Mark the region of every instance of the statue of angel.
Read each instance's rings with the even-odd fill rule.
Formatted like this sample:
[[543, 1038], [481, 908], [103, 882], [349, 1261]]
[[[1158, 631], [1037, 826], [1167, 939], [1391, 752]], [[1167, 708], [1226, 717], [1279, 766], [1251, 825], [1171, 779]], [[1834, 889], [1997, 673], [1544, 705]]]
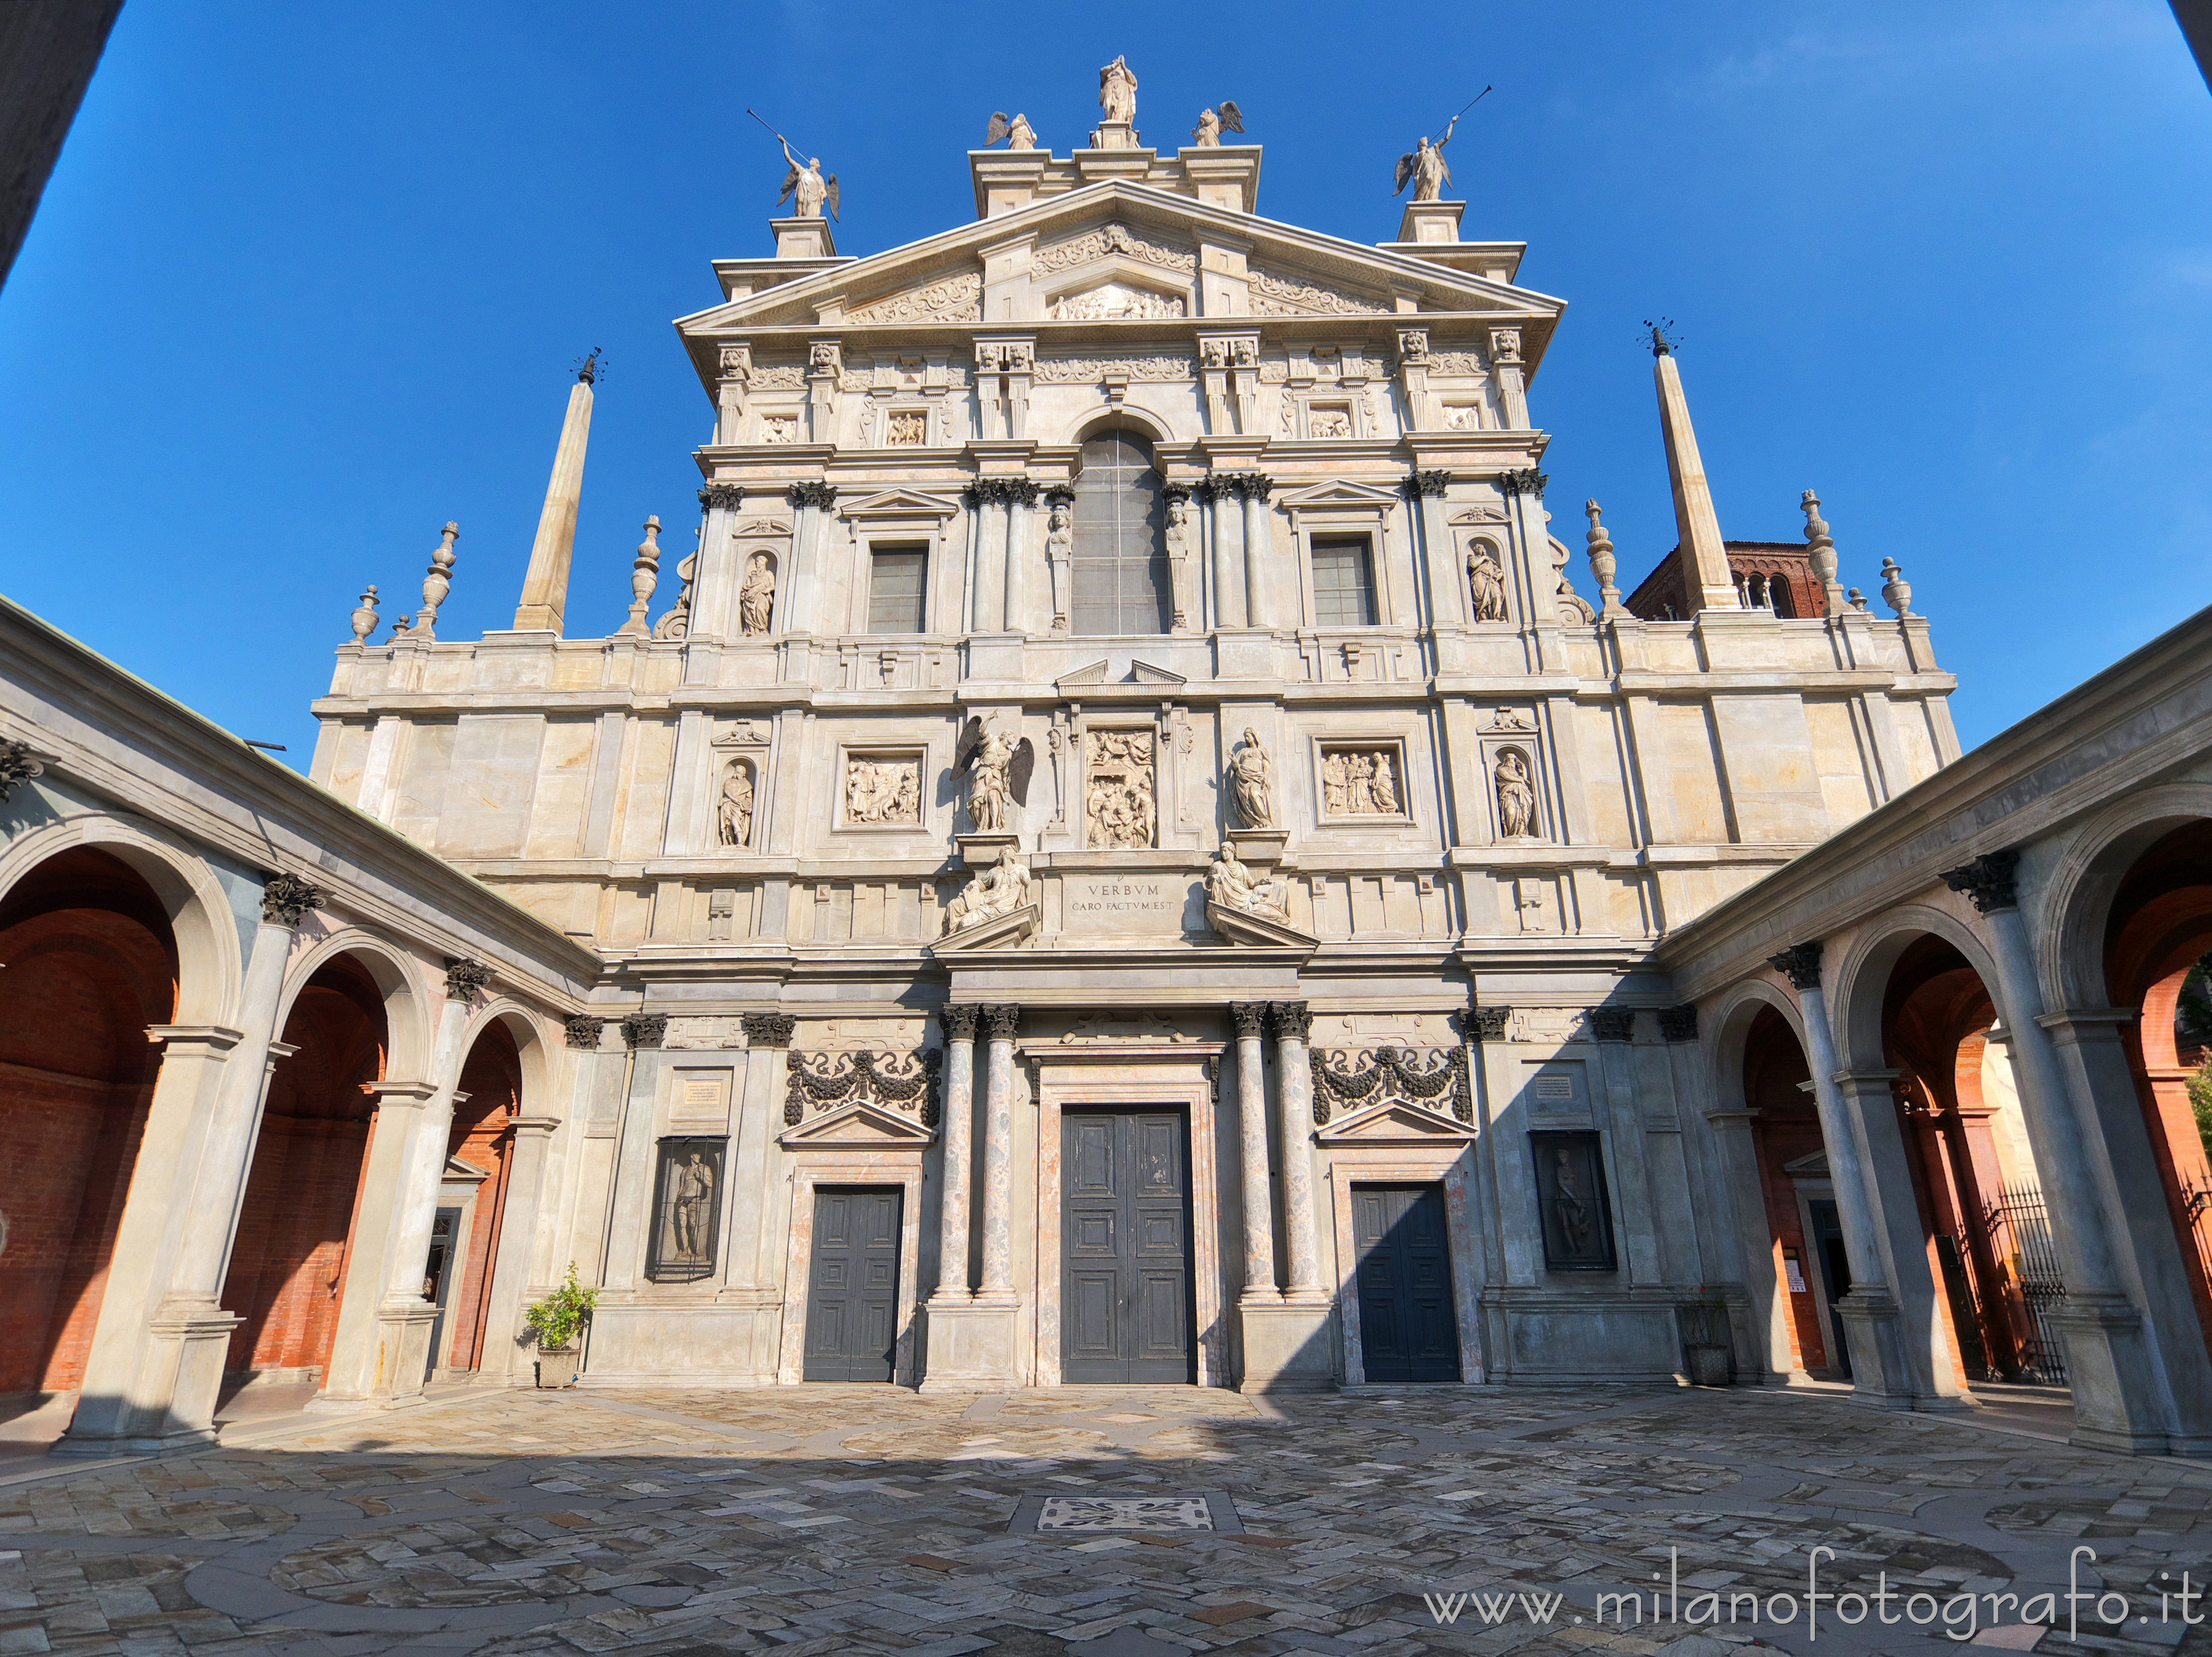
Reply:
[[952, 772], [956, 780], [969, 776], [969, 816], [978, 833], [1001, 833], [1006, 829], [1009, 803], [1025, 805], [1027, 791], [1035, 762], [1035, 749], [1028, 737], [1013, 744], [997, 730], [994, 715], [988, 724], [980, 716], [970, 716], [956, 746]]
[[1241, 134], [1244, 132], [1240, 110], [1233, 100], [1221, 100], [1217, 109], [1210, 108], [1202, 111], [1192, 135], [1197, 147], [1219, 147], [1223, 131]]
[[836, 219], [839, 209], [839, 184], [836, 175], [823, 176], [818, 158], [810, 158], [802, 165], [786, 139], [777, 137], [789, 166], [780, 191], [778, 206], [795, 195], [795, 213], [798, 217], [823, 217], [825, 201], [830, 218]]
[[1133, 124], [1138, 80], [1127, 65], [1125, 57], [1117, 55], [1116, 58], [1100, 70], [1099, 100], [1105, 123]]
[[1458, 117], [1453, 117], [1441, 138], [1433, 144], [1425, 134], [1419, 141], [1415, 151], [1401, 155], [1397, 164], [1394, 195], [1402, 192], [1410, 180], [1414, 184], [1413, 202], [1437, 201], [1442, 187], [1450, 183], [1450, 174], [1442, 152], [1450, 140]]
[[1010, 119], [1002, 112], [994, 112], [988, 124], [985, 148], [988, 148], [1005, 139], [1010, 151], [1032, 150], [1038, 148], [1036, 134], [1025, 114], [1018, 112]]

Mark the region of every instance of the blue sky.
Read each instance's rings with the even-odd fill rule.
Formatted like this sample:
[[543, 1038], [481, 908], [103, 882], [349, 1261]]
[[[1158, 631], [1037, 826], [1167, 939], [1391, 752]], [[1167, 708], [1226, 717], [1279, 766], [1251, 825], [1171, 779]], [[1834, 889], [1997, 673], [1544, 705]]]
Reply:
[[1171, 149], [1202, 105], [1234, 98], [1265, 153], [1261, 211], [1362, 242], [1395, 235], [1394, 158], [1488, 82], [1449, 151], [1471, 239], [1527, 240], [1522, 282], [1570, 302], [1530, 401], [1547, 432], [1555, 532], [1579, 548], [1584, 497], [1602, 501], [1628, 587], [1674, 539], [1640, 318], [1669, 314], [1726, 535], [1795, 539], [1802, 489], [1820, 492], [1850, 583], [1875, 592], [1884, 555], [1903, 564], [1959, 689], [1953, 707], [1971, 746], [2204, 604], [2212, 505], [2212, 105], [2163, 3], [2029, 3], [1340, 6], [1000, 6], [479, 3], [325, 5], [130, 0], [0, 307], [0, 590], [240, 734], [312, 749], [310, 716], [363, 582], [411, 608], [442, 522], [463, 527], [442, 638], [509, 624], [575, 357], [605, 347], [568, 610], [572, 634], [611, 631], [624, 613], [631, 549], [650, 511], [687, 544], [709, 408], [667, 325], [717, 298], [710, 258], [764, 254], [782, 161], [744, 108], [767, 112], [842, 178], [842, 252], [881, 251], [972, 217], [965, 155], [993, 109], [1023, 110], [1060, 154], [1094, 121], [1097, 65], [1125, 52], [1140, 76], [1139, 130]]

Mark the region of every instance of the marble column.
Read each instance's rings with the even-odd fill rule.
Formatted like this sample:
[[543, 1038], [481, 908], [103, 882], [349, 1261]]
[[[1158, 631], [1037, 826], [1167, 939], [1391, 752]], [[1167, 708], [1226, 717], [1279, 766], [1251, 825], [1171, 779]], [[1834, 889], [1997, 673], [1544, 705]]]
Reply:
[[974, 1041], [979, 1011], [974, 1005], [947, 1006], [941, 1016], [946, 1046], [946, 1093], [943, 1124], [940, 1200], [940, 1237], [938, 1281], [930, 1305], [965, 1304], [973, 1297], [968, 1282], [971, 1215]]
[[[1268, 502], [1273, 480], [1262, 473], [1246, 474], [1242, 488], [1247, 624], [1253, 627], [1270, 626], [1279, 620], [1270, 596], [1271, 513]], [[1376, 546], [1371, 555], [1379, 560], [1382, 548]]]
[[975, 1299], [980, 1304], [1006, 1306], [1016, 1302], [1012, 1280], [1012, 1048], [1020, 1015], [1018, 1005], [1001, 1005], [983, 1007], [981, 1016], [988, 1038], [986, 1077], [981, 1280]]
[[1229, 526], [1233, 516], [1231, 486], [1224, 481], [1209, 480], [1200, 487], [1208, 508], [1214, 578], [1214, 628], [1241, 628], [1247, 624], [1245, 573], [1241, 547], [1231, 546]]
[[1000, 623], [1006, 632], [1029, 631], [1030, 592], [1028, 553], [1030, 507], [1036, 497], [1036, 485], [1025, 479], [1009, 480], [1005, 511], [1006, 526], [1004, 549], [1004, 598]]
[[484, 1353], [479, 1357], [479, 1372], [496, 1372], [517, 1385], [530, 1381], [532, 1350], [515, 1342], [521, 1332], [521, 1307], [529, 1290], [535, 1242], [546, 1211], [552, 1138], [562, 1125], [558, 1117], [527, 1116], [510, 1120], [508, 1195], [501, 1214], [489, 1287]]
[[1272, 1196], [1270, 1191], [1265, 1096], [1263, 1029], [1266, 1010], [1263, 1003], [1233, 1003], [1229, 1010], [1237, 1036], [1237, 1114], [1240, 1156], [1243, 1254], [1243, 1303], [1279, 1304], [1282, 1296], [1274, 1279]]
[[1315, 1303], [1329, 1298], [1322, 1278], [1313, 1181], [1311, 1076], [1307, 1045], [1311, 1017], [1304, 1002], [1276, 1002], [1269, 1008], [1277, 1043], [1280, 1143], [1288, 1266], [1285, 1301]]

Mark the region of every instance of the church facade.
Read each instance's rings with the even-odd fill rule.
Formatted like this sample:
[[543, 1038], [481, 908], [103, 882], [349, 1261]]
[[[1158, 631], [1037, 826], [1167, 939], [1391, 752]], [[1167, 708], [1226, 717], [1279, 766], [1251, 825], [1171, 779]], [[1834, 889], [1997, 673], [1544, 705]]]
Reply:
[[[233, 1227], [192, 1257], [200, 1354], [72, 1435], [94, 1448], [204, 1432], [222, 1372], [311, 1372], [335, 1406], [412, 1396], [429, 1375], [527, 1382], [520, 1310], [574, 1272], [599, 1297], [573, 1368], [586, 1387], [880, 1381], [957, 1389], [1141, 1381], [1249, 1387], [1844, 1377], [1893, 1408], [1960, 1408], [1973, 1378], [2070, 1375], [2097, 1442], [2182, 1449], [2212, 1426], [2191, 1202], [2203, 1154], [2158, 1115], [2108, 1099], [2117, 1172], [2060, 1178], [2068, 1081], [1948, 875], [2001, 853], [1987, 791], [1909, 859], [1884, 835], [1960, 769], [1944, 672], [1893, 565], [1884, 617], [1851, 592], [1810, 492], [1789, 604], [1753, 601], [1721, 536], [1675, 360], [1655, 335], [1654, 380], [1680, 528], [1665, 620], [1631, 613], [1595, 501], [1577, 557], [1550, 527], [1534, 381], [1564, 304], [1516, 283], [1520, 244], [1467, 240], [1436, 149], [1416, 151], [1398, 240], [1365, 246], [1259, 215], [1260, 154], [1210, 111], [1192, 148], [1145, 149], [1112, 64], [1087, 148], [973, 152], [975, 222], [879, 256], [836, 252], [831, 181], [798, 161], [773, 257], [717, 260], [718, 300], [678, 323], [708, 418], [696, 545], [572, 571], [592, 370], [575, 386], [514, 628], [469, 640], [437, 634], [457, 536], [447, 526], [417, 613], [382, 638], [372, 589], [323, 699], [311, 780], [359, 847], [293, 866], [310, 938], [270, 944], [258, 1057], [205, 1056], [232, 1111], [203, 1168]], [[1847, 1067], [1822, 1047], [1818, 943], [1906, 895], [1875, 864], [1947, 894], [1926, 927], [1995, 988], [1946, 1003], [1939, 1087], [1899, 1088], [1879, 1009]], [[264, 1245], [267, 1311], [246, 1338], [223, 1275], [274, 1114], [312, 1121], [342, 1247]], [[123, 810], [128, 763], [91, 766], [30, 730], [19, 748], [53, 824]], [[88, 1302], [48, 1294], [119, 1352], [153, 1340], [162, 1284]], [[2021, 1266], [2058, 1235], [2069, 1306], [2027, 1297]], [[2164, 1168], [2155, 1224], [2127, 1215], [2128, 1176]], [[2162, 933], [2141, 989], [2155, 998], [2186, 951]], [[465, 938], [435, 919], [465, 889], [486, 918]], [[130, 1212], [124, 1135], [96, 1165]], [[1955, 964], [1932, 945], [1906, 965], [1943, 992]], [[408, 913], [375, 898], [396, 870], [426, 893]], [[1814, 857], [1834, 893], [1778, 901]], [[2002, 1193], [2054, 1189], [2040, 1230]], [[294, 1029], [307, 988], [329, 1005], [318, 1029]], [[108, 1385], [49, 1359], [42, 1384]]]

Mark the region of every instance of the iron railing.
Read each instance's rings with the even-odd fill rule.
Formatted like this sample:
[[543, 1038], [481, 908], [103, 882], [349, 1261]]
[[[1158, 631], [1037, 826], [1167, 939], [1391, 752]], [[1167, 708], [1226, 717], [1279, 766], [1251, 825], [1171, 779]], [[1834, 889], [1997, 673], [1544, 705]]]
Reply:
[[2033, 1186], [2004, 1186], [1997, 1201], [1986, 1206], [1984, 1216], [1993, 1246], [2006, 1262], [2033, 1321], [2035, 1335], [2021, 1343], [2021, 1358], [2024, 1381], [2063, 1386], [2067, 1381], [2063, 1345], [2049, 1318], [2067, 1295], [2043, 1193]]

